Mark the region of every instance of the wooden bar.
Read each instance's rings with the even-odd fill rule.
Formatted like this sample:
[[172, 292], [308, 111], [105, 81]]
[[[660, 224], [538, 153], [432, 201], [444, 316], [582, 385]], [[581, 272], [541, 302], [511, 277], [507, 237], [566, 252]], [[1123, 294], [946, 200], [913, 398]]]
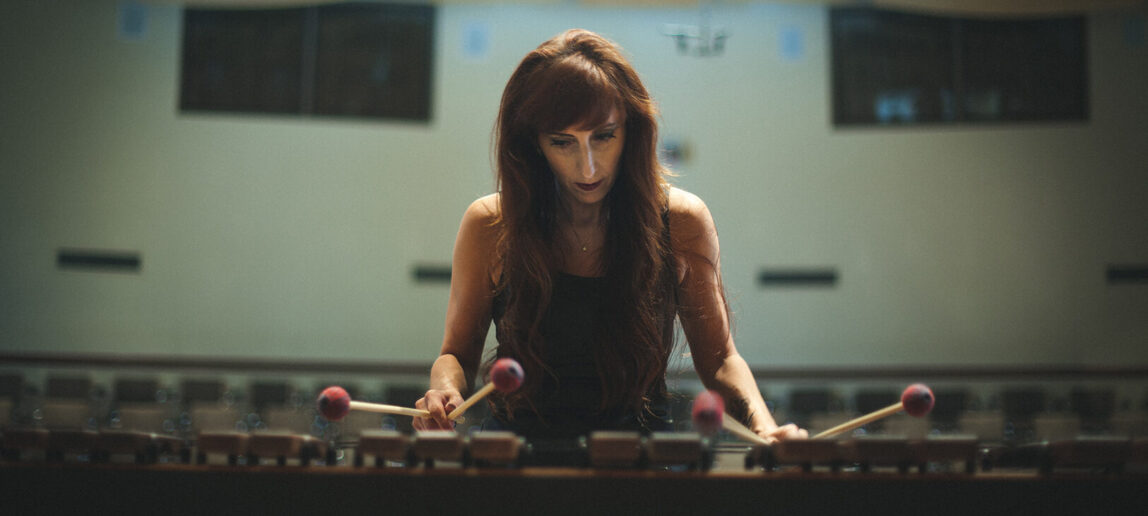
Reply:
[[1148, 475], [1104, 475], [978, 474], [974, 475], [828, 474], [776, 474], [740, 471], [683, 472], [541, 468], [465, 469], [239, 466], [30, 463], [0, 463], [0, 481], [6, 495], [0, 498], [0, 514], [105, 514], [155, 512], [167, 515], [201, 514], [545, 514], [549, 516], [599, 514], [651, 515], [694, 514], [856, 514], [860, 506], [865, 514], [922, 514], [935, 515], [1038, 514], [1045, 515], [1132, 514], [1148, 505]]

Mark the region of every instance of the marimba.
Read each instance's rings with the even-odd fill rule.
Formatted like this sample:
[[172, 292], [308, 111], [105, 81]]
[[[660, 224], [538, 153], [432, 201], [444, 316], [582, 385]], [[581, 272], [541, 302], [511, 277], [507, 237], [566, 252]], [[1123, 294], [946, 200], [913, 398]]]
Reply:
[[[1002, 469], [1051, 474], [1065, 471], [1118, 473], [1148, 467], [1148, 438], [1080, 437], [1076, 439], [1014, 445], [980, 442], [972, 435], [938, 435], [915, 439], [893, 436], [857, 436], [846, 439], [808, 439], [783, 441], [772, 445], [727, 443], [689, 432], [641, 434], [637, 432], [601, 431], [576, 440], [530, 442], [508, 431], [477, 431], [464, 435], [449, 431], [429, 431], [406, 434], [392, 430], [366, 430], [354, 441], [328, 442], [312, 436], [279, 431], [229, 432], [200, 432], [192, 440], [164, 434], [119, 430], [11, 428], [0, 433], [0, 465], [31, 462], [92, 464], [129, 461], [141, 465], [168, 463], [207, 465], [209, 457], [219, 457], [230, 465], [300, 465], [365, 467], [368, 463], [374, 467], [433, 468], [438, 464], [461, 468], [545, 466], [552, 467], [712, 471], [718, 456], [725, 456], [724, 470], [731, 469], [729, 455], [739, 453], [744, 470], [775, 474], [796, 468], [807, 474], [822, 469], [836, 474], [848, 469], [863, 473], [886, 466], [900, 473], [942, 471], [972, 474]], [[957, 464], [957, 468], [930, 467]]]
[[297, 514], [315, 511], [347, 513], [584, 514], [588, 513], [675, 514], [839, 513], [864, 506], [864, 513], [960, 514], [1115, 514], [1148, 506], [1148, 440], [1085, 438], [1060, 442], [1008, 446], [980, 443], [964, 436], [911, 440], [892, 437], [789, 441], [769, 447], [708, 440], [692, 433], [639, 435], [625, 432], [600, 432], [561, 446], [529, 442], [510, 433], [423, 433], [412, 435], [383, 430], [366, 432], [356, 441], [325, 443], [309, 437], [270, 432], [202, 434], [189, 441], [148, 434], [35, 430], [3, 433], [4, 460], [0, 462], [0, 514], [79, 512], [146, 511], [166, 514], [253, 513]]

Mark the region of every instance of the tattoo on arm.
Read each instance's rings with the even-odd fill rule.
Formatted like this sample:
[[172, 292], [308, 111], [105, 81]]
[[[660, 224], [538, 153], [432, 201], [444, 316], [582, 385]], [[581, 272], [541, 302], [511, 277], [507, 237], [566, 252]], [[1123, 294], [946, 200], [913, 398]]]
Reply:
[[749, 425], [753, 415], [749, 408], [748, 403], [742, 398], [739, 397], [726, 405], [726, 410], [729, 416], [740, 422], [744, 425]]

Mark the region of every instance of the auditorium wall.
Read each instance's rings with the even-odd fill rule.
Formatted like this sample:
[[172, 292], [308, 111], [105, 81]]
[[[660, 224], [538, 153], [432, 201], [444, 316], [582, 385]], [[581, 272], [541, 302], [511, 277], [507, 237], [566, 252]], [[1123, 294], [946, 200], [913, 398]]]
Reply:
[[[181, 11], [171, 6], [149, 5], [143, 34], [124, 35], [117, 27], [120, 2], [112, 0], [70, 2], [9, 1], [0, 25], [0, 352], [355, 360], [418, 364], [431, 362], [439, 349], [448, 291], [446, 283], [415, 281], [415, 267], [448, 265], [459, 218], [470, 200], [492, 191], [491, 130], [502, 86], [520, 58], [541, 41], [571, 26], [599, 31], [623, 45], [660, 105], [663, 141], [685, 151], [674, 182], [708, 201], [721, 235], [722, 265], [741, 352], [752, 365], [784, 367], [946, 365], [1148, 365], [1148, 295], [1145, 284], [1107, 285], [1106, 266], [1148, 262], [1148, 50], [1143, 35], [1145, 11], [1096, 13], [1088, 18], [1091, 118], [1086, 122], [837, 129], [831, 121], [827, 10], [813, 5], [738, 4], [713, 6], [709, 22], [731, 34], [720, 57], [681, 56], [662, 31], [665, 24], [699, 24], [700, 12], [689, 8], [447, 5], [437, 10], [432, 121], [423, 123], [303, 117], [179, 113]], [[139, 272], [72, 271], [56, 265], [60, 248], [138, 252]], [[760, 286], [756, 278], [762, 269], [834, 269], [839, 279], [833, 286]]]

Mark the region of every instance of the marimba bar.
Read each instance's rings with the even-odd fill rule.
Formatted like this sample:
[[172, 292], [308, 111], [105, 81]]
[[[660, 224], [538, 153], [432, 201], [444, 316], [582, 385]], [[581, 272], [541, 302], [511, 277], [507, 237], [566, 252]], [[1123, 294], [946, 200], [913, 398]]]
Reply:
[[[559, 448], [550, 443], [530, 443], [509, 432], [476, 432], [466, 437], [450, 431], [422, 432], [412, 435], [386, 430], [364, 431], [357, 442], [329, 443], [311, 436], [272, 431], [238, 432], [202, 432], [192, 440], [137, 431], [19, 428], [0, 433], [0, 464], [35, 462], [111, 463], [115, 457], [128, 457], [138, 464], [173, 462], [207, 464], [210, 457], [222, 457], [231, 465], [259, 465], [268, 459], [281, 466], [292, 465], [325, 467], [339, 464], [339, 451], [347, 451], [355, 466], [362, 466], [371, 457], [376, 465], [433, 468], [437, 465], [522, 467], [531, 465], [602, 468], [710, 470], [720, 447], [695, 433], [656, 433], [646, 436], [633, 432], [597, 432]], [[944, 435], [912, 440], [894, 436], [864, 436], [841, 440], [789, 440], [770, 445], [752, 445], [730, 448], [742, 451], [744, 470], [770, 473], [792, 467], [808, 473], [821, 468], [836, 472], [848, 467], [863, 473], [878, 467], [894, 468], [904, 474], [913, 468], [925, 474], [931, 465], [959, 463], [966, 474], [997, 469], [1026, 470], [1044, 474], [1087, 471], [1122, 473], [1129, 468], [1140, 471], [1148, 466], [1148, 440], [1095, 437], [1018, 445], [982, 444], [969, 435]]]

